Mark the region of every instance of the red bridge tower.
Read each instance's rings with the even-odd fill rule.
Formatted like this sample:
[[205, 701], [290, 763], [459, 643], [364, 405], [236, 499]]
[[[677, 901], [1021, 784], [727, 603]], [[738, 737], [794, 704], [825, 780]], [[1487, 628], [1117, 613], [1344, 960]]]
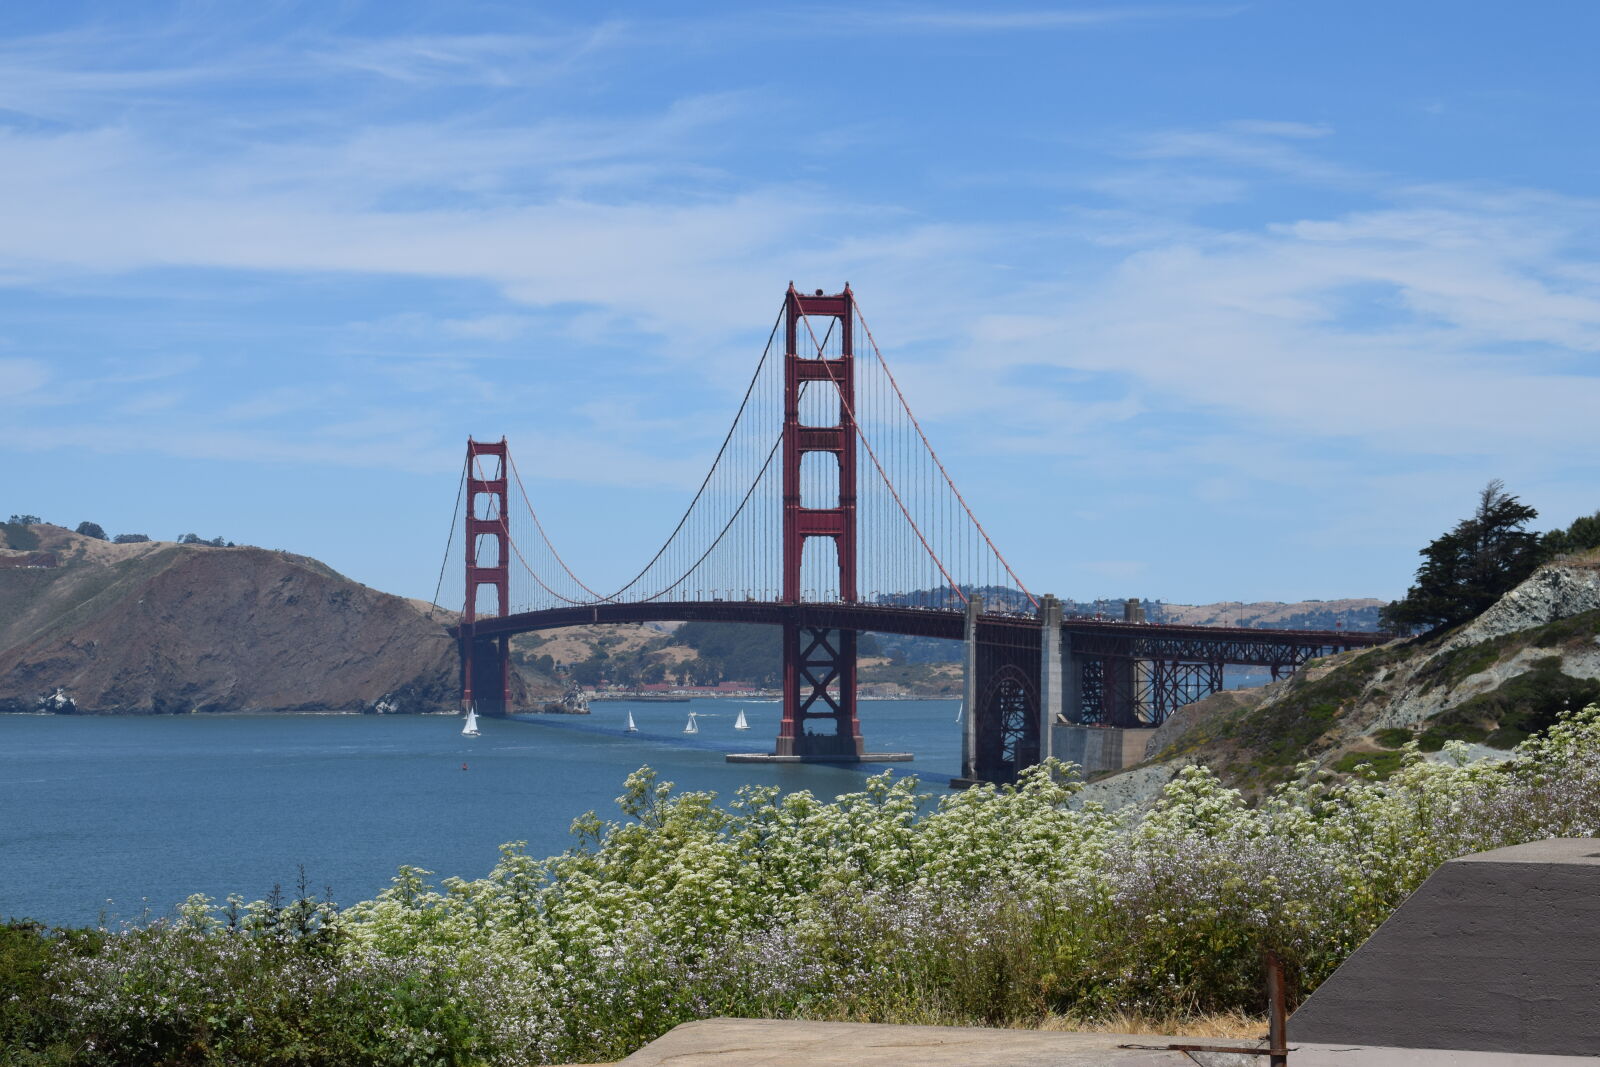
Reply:
[[[473, 708], [475, 693], [482, 712], [489, 714], [507, 714], [511, 709], [510, 663], [507, 635], [478, 638], [475, 633], [480, 588], [488, 587], [495, 591], [494, 616], [509, 615], [508, 459], [506, 439], [496, 442], [468, 441], [466, 481], [467, 498], [465, 550], [466, 594], [459, 632], [461, 649], [463, 706]], [[493, 545], [492, 560], [488, 550]]]
[[[854, 297], [847, 283], [842, 293], [802, 295], [790, 283], [785, 306], [785, 366], [782, 487], [783, 497], [783, 602], [801, 605], [801, 576], [805, 545], [811, 539], [831, 539], [838, 565], [838, 599], [846, 603], [856, 602], [856, 443], [853, 346]], [[774, 755], [858, 759], [864, 750], [856, 706], [857, 632], [807, 625], [804, 609], [789, 614], [783, 626], [784, 678], [783, 715]], [[801, 467], [805, 453], [829, 453], [838, 465], [838, 499], [833, 507], [812, 508], [801, 505]], [[833, 425], [814, 426], [801, 423], [801, 393], [808, 382], [838, 395], [837, 418]], [[838, 332], [839, 353], [831, 359], [815, 339]], [[807, 725], [824, 720], [832, 721], [832, 732], [811, 733]], [[820, 330], [805, 321], [808, 316], [833, 321]], [[799, 355], [802, 343], [809, 358]]]

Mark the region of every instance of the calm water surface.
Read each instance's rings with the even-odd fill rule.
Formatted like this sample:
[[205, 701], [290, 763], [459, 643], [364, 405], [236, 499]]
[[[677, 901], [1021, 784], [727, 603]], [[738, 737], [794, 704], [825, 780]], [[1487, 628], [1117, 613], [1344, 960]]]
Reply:
[[[711, 789], [726, 797], [743, 784], [768, 784], [830, 796], [859, 789], [867, 775], [891, 765], [836, 766], [727, 764], [724, 752], [770, 751], [779, 716], [778, 704], [723, 699], [675, 703], [597, 702], [588, 717], [538, 716], [515, 721], [485, 720], [480, 738], [462, 738], [458, 718], [309, 715], [94, 717], [0, 715], [0, 917], [29, 917], [60, 925], [162, 913], [189, 894], [265, 896], [276, 882], [291, 888], [301, 864], [318, 892], [326, 885], [342, 904], [369, 897], [384, 887], [402, 862], [471, 879], [488, 872], [502, 842], [525, 839], [536, 856], [567, 848], [572, 818], [592, 809], [609, 818], [626, 775], [645, 763], [684, 789]], [[938, 793], [960, 769], [956, 701], [863, 701], [863, 731], [872, 750], [916, 752], [916, 763], [893, 765], [897, 773], [914, 773]], [[700, 734], [681, 734], [689, 709], [698, 713]], [[731, 725], [742, 706], [753, 729], [736, 733]], [[622, 732], [626, 712], [632, 711], [641, 733]]]

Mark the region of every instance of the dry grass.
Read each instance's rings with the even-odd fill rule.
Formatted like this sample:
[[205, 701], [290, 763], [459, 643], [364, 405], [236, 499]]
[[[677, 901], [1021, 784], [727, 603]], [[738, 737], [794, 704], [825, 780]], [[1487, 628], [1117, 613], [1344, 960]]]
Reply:
[[1240, 1012], [1229, 1012], [1193, 1015], [1156, 1015], [1133, 1011], [1088, 1018], [1066, 1015], [1053, 1015], [1044, 1020], [1038, 1028], [1043, 1030], [1207, 1038], [1262, 1039], [1268, 1031], [1267, 1018]]

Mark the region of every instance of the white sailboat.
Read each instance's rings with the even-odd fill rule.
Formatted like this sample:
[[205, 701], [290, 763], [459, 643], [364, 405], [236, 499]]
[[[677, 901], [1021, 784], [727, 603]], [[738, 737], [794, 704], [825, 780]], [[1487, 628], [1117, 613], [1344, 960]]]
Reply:
[[474, 709], [469, 706], [467, 710], [466, 717], [462, 732], [462, 736], [473, 737], [479, 736], [480, 732], [477, 725], [477, 718]]
[[632, 711], [627, 712], [625, 732], [637, 732], [638, 730], [631, 712]]
[[733, 728], [737, 730], [746, 730], [750, 728], [746, 718], [744, 710], [741, 708], [737, 717]]
[[959, 724], [963, 721], [965, 708], [964, 702], [958, 706], [957, 714], [954, 721]]
[[687, 734], [697, 734], [699, 730], [696, 718], [696, 713], [691, 711], [688, 716], [688, 720], [684, 728], [683, 732]]

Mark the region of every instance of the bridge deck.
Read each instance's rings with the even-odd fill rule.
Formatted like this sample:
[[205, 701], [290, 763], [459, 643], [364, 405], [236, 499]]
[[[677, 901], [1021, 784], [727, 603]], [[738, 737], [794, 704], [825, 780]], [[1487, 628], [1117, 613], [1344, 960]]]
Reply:
[[[590, 624], [674, 621], [710, 621], [776, 625], [791, 621], [808, 626], [962, 640], [965, 615], [957, 611], [884, 605], [813, 602], [791, 604], [760, 601], [713, 600], [578, 605], [476, 620], [473, 630], [481, 638]], [[1343, 631], [1269, 629], [1137, 623], [1069, 616], [1061, 625], [1075, 654], [1123, 656], [1269, 666], [1282, 661], [1284, 650], [1369, 648], [1392, 639], [1392, 635]], [[1041, 624], [1033, 615], [986, 613], [979, 620], [979, 640], [985, 643], [1036, 647]]]

